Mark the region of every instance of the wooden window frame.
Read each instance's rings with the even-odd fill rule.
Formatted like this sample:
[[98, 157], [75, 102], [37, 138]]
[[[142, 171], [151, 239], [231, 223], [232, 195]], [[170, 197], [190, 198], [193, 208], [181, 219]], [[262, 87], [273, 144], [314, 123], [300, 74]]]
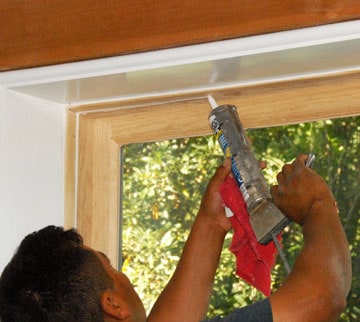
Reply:
[[256, 128], [298, 123], [326, 119], [360, 115], [360, 72], [340, 75], [234, 89], [227, 91], [208, 93], [194, 97], [181, 96], [140, 102], [115, 102], [102, 105], [74, 107], [68, 110], [66, 203], [65, 227], [75, 226], [83, 236], [86, 244], [108, 254], [113, 263], [119, 263], [119, 253], [121, 156], [120, 146], [133, 143], [146, 142], [175, 138], [207, 135], [211, 134], [207, 119], [211, 109], [206, 96], [211, 93], [219, 104], [231, 103], [236, 105], [245, 128]]

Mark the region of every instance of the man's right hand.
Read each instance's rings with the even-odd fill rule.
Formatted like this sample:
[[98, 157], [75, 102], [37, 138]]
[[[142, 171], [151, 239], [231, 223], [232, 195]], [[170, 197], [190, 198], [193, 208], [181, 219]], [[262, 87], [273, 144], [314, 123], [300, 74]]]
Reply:
[[351, 266], [350, 255], [345, 233], [342, 227], [333, 195], [324, 180], [317, 174], [305, 166], [306, 155], [299, 155], [292, 164], [285, 165], [277, 178], [279, 183], [271, 189], [274, 201], [281, 211], [292, 220], [303, 226], [304, 244], [290, 274], [283, 284], [270, 298], [274, 322], [296, 322], [311, 321], [318, 322], [322, 321], [333, 322], [337, 321], [346, 304], [346, 297], [349, 292], [351, 284]]
[[272, 187], [271, 192], [275, 205], [288, 217], [292, 220], [302, 225], [305, 221], [308, 214], [311, 213], [311, 209], [316, 202], [332, 203], [336, 208], [335, 200], [330, 189], [322, 177], [304, 165], [308, 155], [303, 154], [297, 157], [293, 163], [284, 165], [281, 172], [277, 176], [278, 185]]

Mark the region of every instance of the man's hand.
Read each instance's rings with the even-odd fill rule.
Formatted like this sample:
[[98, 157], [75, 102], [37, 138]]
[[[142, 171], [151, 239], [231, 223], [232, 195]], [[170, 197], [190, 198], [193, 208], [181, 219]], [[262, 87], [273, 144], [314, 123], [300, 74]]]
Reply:
[[338, 321], [341, 311], [345, 308], [346, 300], [351, 284], [351, 263], [347, 240], [339, 218], [334, 198], [329, 188], [323, 179], [313, 171], [305, 166], [306, 155], [299, 155], [292, 164], [285, 165], [277, 177], [279, 183], [271, 189], [275, 204], [281, 209], [283, 213], [294, 221], [302, 225], [304, 239], [304, 245], [295, 263], [291, 273], [284, 283], [270, 298], [274, 322], [333, 321]]
[[202, 200], [198, 217], [202, 216], [204, 220], [205, 218], [215, 221], [213, 222], [226, 232], [231, 229], [231, 223], [225, 215], [224, 205], [221, 197], [219, 191], [221, 184], [225, 181], [226, 177], [230, 174], [231, 168], [231, 160], [226, 158], [222, 166], [218, 167], [214, 175], [210, 181], [208, 185], [205, 193]]
[[311, 213], [311, 209], [316, 202], [331, 203], [335, 205], [335, 200], [326, 182], [316, 173], [305, 166], [307, 155], [299, 155], [292, 164], [288, 164], [284, 165], [281, 172], [277, 176], [278, 185], [272, 187], [271, 192], [275, 204], [285, 215], [294, 221], [302, 225], [305, 221], [308, 214]]

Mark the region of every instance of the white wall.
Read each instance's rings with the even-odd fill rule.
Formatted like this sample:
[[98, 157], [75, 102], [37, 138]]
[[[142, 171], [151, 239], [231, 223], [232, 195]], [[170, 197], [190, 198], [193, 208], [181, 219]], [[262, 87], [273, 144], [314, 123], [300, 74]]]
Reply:
[[11, 91], [1, 88], [0, 93], [0, 234], [1, 238], [0, 247], [0, 273], [9, 260], [23, 237], [27, 234], [48, 224], [63, 225], [64, 201], [64, 107], [54, 103]]

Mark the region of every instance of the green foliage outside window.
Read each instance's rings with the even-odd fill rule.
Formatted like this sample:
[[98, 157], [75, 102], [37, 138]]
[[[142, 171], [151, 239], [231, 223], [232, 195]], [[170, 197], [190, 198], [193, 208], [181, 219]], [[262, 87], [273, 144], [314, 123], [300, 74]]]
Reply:
[[[124, 166], [122, 228], [122, 256], [123, 270], [129, 277], [149, 310], [173, 272], [197, 211], [206, 186], [216, 168], [223, 160], [222, 152], [213, 136], [195, 138], [177, 139], [161, 142], [135, 144], [124, 147]], [[265, 175], [270, 185], [275, 183], [276, 176], [285, 162], [291, 162], [299, 153], [315, 152], [316, 158], [314, 169], [327, 180], [337, 200], [341, 218], [350, 244], [353, 266], [353, 283], [346, 310], [342, 316], [341, 321], [360, 321], [360, 200], [359, 177], [360, 157], [360, 117], [357, 117], [254, 130], [248, 130], [248, 135], [253, 141], [253, 147], [259, 160], [267, 160]], [[262, 298], [263, 295], [240, 280], [235, 274], [235, 258], [228, 249], [232, 237], [229, 233], [225, 243], [220, 265], [218, 270], [208, 316], [225, 314], [236, 307], [240, 307]], [[292, 224], [283, 234], [284, 251], [292, 266], [302, 245], [301, 227]], [[277, 289], [283, 282], [286, 273], [279, 259], [272, 273], [273, 290]]]

